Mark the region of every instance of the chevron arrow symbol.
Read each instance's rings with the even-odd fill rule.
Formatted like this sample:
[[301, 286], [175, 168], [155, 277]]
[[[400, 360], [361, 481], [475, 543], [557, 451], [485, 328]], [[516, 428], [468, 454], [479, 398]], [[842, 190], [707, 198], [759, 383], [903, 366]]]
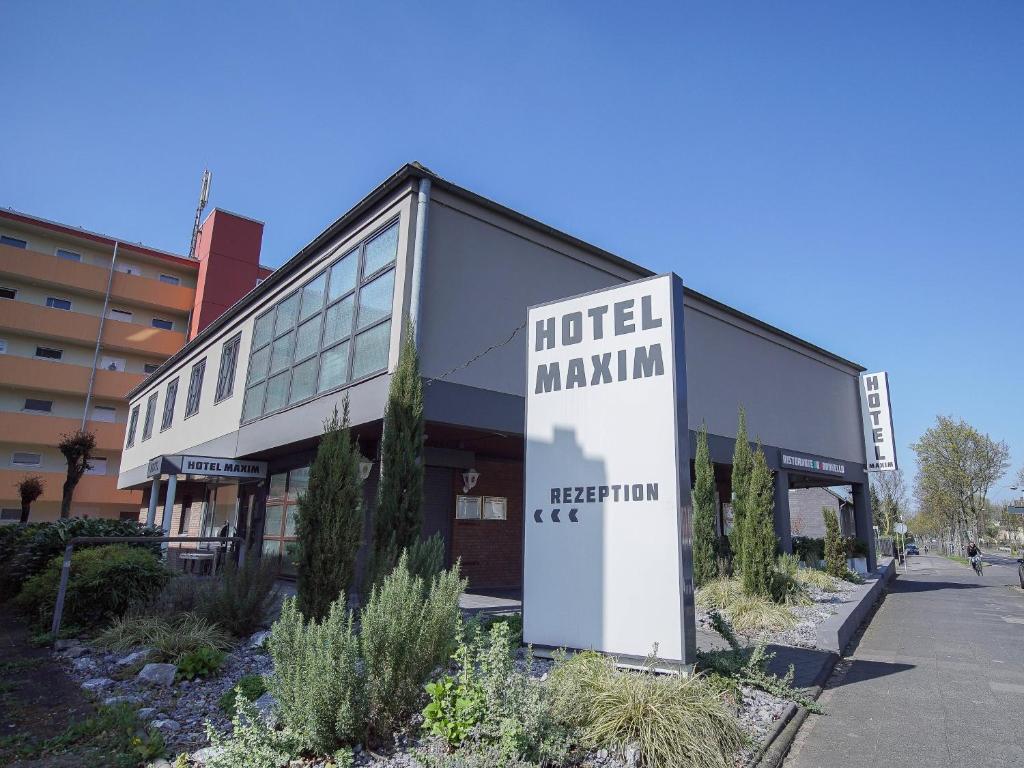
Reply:
[[577, 508], [572, 508], [569, 513], [569, 520], [572, 522], [577, 523], [579, 522], [577, 518], [578, 510]]
[[542, 509], [537, 509], [534, 513], [534, 518], [535, 522], [540, 523], [542, 522]]
[[560, 522], [559, 517], [560, 509], [556, 508], [551, 511], [551, 520], [556, 523]]

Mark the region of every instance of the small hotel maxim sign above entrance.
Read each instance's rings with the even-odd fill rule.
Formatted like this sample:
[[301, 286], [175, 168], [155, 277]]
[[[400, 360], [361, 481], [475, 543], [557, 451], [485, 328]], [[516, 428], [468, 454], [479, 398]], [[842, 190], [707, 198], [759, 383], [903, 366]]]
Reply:
[[226, 477], [246, 479], [263, 479], [267, 472], [267, 462], [228, 458], [184, 455], [167, 455], [152, 459], [149, 463], [148, 476], [152, 477], [162, 474], [181, 474], [214, 477]]

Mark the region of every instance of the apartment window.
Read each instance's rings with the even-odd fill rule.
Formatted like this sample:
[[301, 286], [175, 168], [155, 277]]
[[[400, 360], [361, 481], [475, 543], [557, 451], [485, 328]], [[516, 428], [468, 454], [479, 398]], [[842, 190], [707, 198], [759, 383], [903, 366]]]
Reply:
[[13, 452], [11, 460], [11, 465], [19, 467], [39, 467], [42, 463], [42, 457], [40, 453], [22, 452]]
[[126, 448], [131, 448], [135, 443], [135, 438], [140, 408], [137, 404], [131, 411], [129, 425], [126, 434]]
[[179, 379], [175, 378], [168, 383], [165, 395], [165, 400], [161, 423], [161, 432], [172, 426]]
[[86, 474], [97, 475], [107, 475], [107, 458], [103, 457], [91, 457], [89, 461], [89, 468], [86, 472]]
[[395, 222], [344, 253], [320, 273], [255, 320], [242, 417], [245, 422], [385, 370], [388, 363], [399, 223]]
[[7, 344], [6, 340], [2, 339], [0, 339], [0, 354], [5, 354], [7, 350]]
[[107, 371], [125, 372], [126, 363], [125, 359], [104, 356], [101, 358], [100, 369]]
[[145, 363], [144, 366], [144, 374], [151, 374], [155, 372], [160, 366], [160, 364], [154, 363]]
[[54, 348], [42, 347], [36, 346], [35, 356], [38, 358], [54, 360], [62, 360], [63, 350]]
[[230, 397], [233, 393], [233, 386], [237, 364], [238, 352], [240, 344], [240, 334], [223, 344], [221, 351], [220, 363], [215, 398], [215, 403]]
[[63, 310], [72, 310], [72, 303], [70, 300], [56, 297], [47, 297], [46, 302], [46, 306], [50, 308], [55, 308]]
[[160, 282], [171, 285], [180, 285], [180, 279], [175, 276], [164, 274], [160, 274], [159, 278]]
[[152, 318], [152, 325], [153, 327], [165, 330], [173, 330], [174, 325], [173, 321], [168, 320], [159, 318]]
[[186, 402], [186, 406], [184, 418], [188, 418], [193, 415], [199, 410], [200, 404], [202, 386], [205, 369], [206, 359], [204, 358], [192, 366]]
[[23, 249], [27, 247], [27, 241], [17, 238], [5, 235], [0, 235], [0, 244]]
[[133, 313], [130, 311], [111, 308], [108, 313], [108, 317], [111, 319], [129, 323], [133, 322]]
[[14, 300], [17, 294], [17, 290], [15, 289], [0, 286], [0, 299], [9, 299]]
[[55, 253], [58, 258], [81, 263], [82, 257], [80, 253], [70, 250], [61, 248], [57, 248]]
[[113, 423], [116, 421], [116, 407], [95, 405], [92, 409], [91, 420], [98, 422]]
[[142, 437], [142, 442], [147, 440], [152, 436], [153, 424], [157, 403], [158, 393], [154, 392], [147, 400], [147, 404], [143, 430]]
[[24, 403], [23, 411], [27, 411], [41, 413], [52, 413], [53, 401], [49, 400], [44, 400], [31, 398], [27, 398]]

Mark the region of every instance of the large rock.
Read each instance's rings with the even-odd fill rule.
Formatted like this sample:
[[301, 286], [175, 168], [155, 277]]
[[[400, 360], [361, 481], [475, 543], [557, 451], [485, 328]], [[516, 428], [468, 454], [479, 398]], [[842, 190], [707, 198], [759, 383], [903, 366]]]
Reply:
[[86, 690], [93, 691], [98, 691], [108, 687], [114, 684], [113, 680], [109, 678], [94, 678], [84, 682], [81, 687]]
[[156, 708], [152, 707], [144, 707], [137, 710], [137, 715], [140, 719], [144, 720], [148, 720], [153, 718], [157, 713]]
[[132, 665], [145, 660], [152, 652], [152, 649], [146, 648], [142, 648], [121, 658], [116, 661], [116, 665], [122, 667]]
[[161, 730], [172, 731], [177, 731], [181, 729], [181, 725], [177, 721], [170, 719], [154, 719], [151, 724], [154, 727]]
[[147, 663], [140, 671], [137, 676], [138, 680], [154, 685], [167, 687], [173, 685], [177, 669], [176, 665], [163, 663]]
[[253, 703], [259, 715], [267, 725], [273, 728], [277, 726], [277, 717], [276, 713], [277, 703], [273, 696], [270, 692], [265, 692]]
[[194, 751], [191, 755], [192, 762], [200, 765], [204, 765], [211, 759], [220, 754], [223, 750], [223, 748], [219, 747], [210, 746]]
[[249, 648], [256, 649], [262, 647], [264, 643], [269, 637], [271, 633], [269, 630], [260, 630], [251, 635], [247, 644]]
[[83, 673], [90, 671], [96, 666], [96, 662], [88, 656], [72, 660], [72, 666], [76, 672]]

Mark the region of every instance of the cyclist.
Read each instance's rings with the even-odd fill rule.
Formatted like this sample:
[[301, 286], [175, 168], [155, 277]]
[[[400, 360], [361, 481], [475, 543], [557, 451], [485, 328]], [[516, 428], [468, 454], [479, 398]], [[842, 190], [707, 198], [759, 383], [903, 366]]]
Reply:
[[972, 566], [980, 573], [979, 563], [980, 565], [981, 554], [977, 545], [972, 538], [967, 545], [966, 554]]

